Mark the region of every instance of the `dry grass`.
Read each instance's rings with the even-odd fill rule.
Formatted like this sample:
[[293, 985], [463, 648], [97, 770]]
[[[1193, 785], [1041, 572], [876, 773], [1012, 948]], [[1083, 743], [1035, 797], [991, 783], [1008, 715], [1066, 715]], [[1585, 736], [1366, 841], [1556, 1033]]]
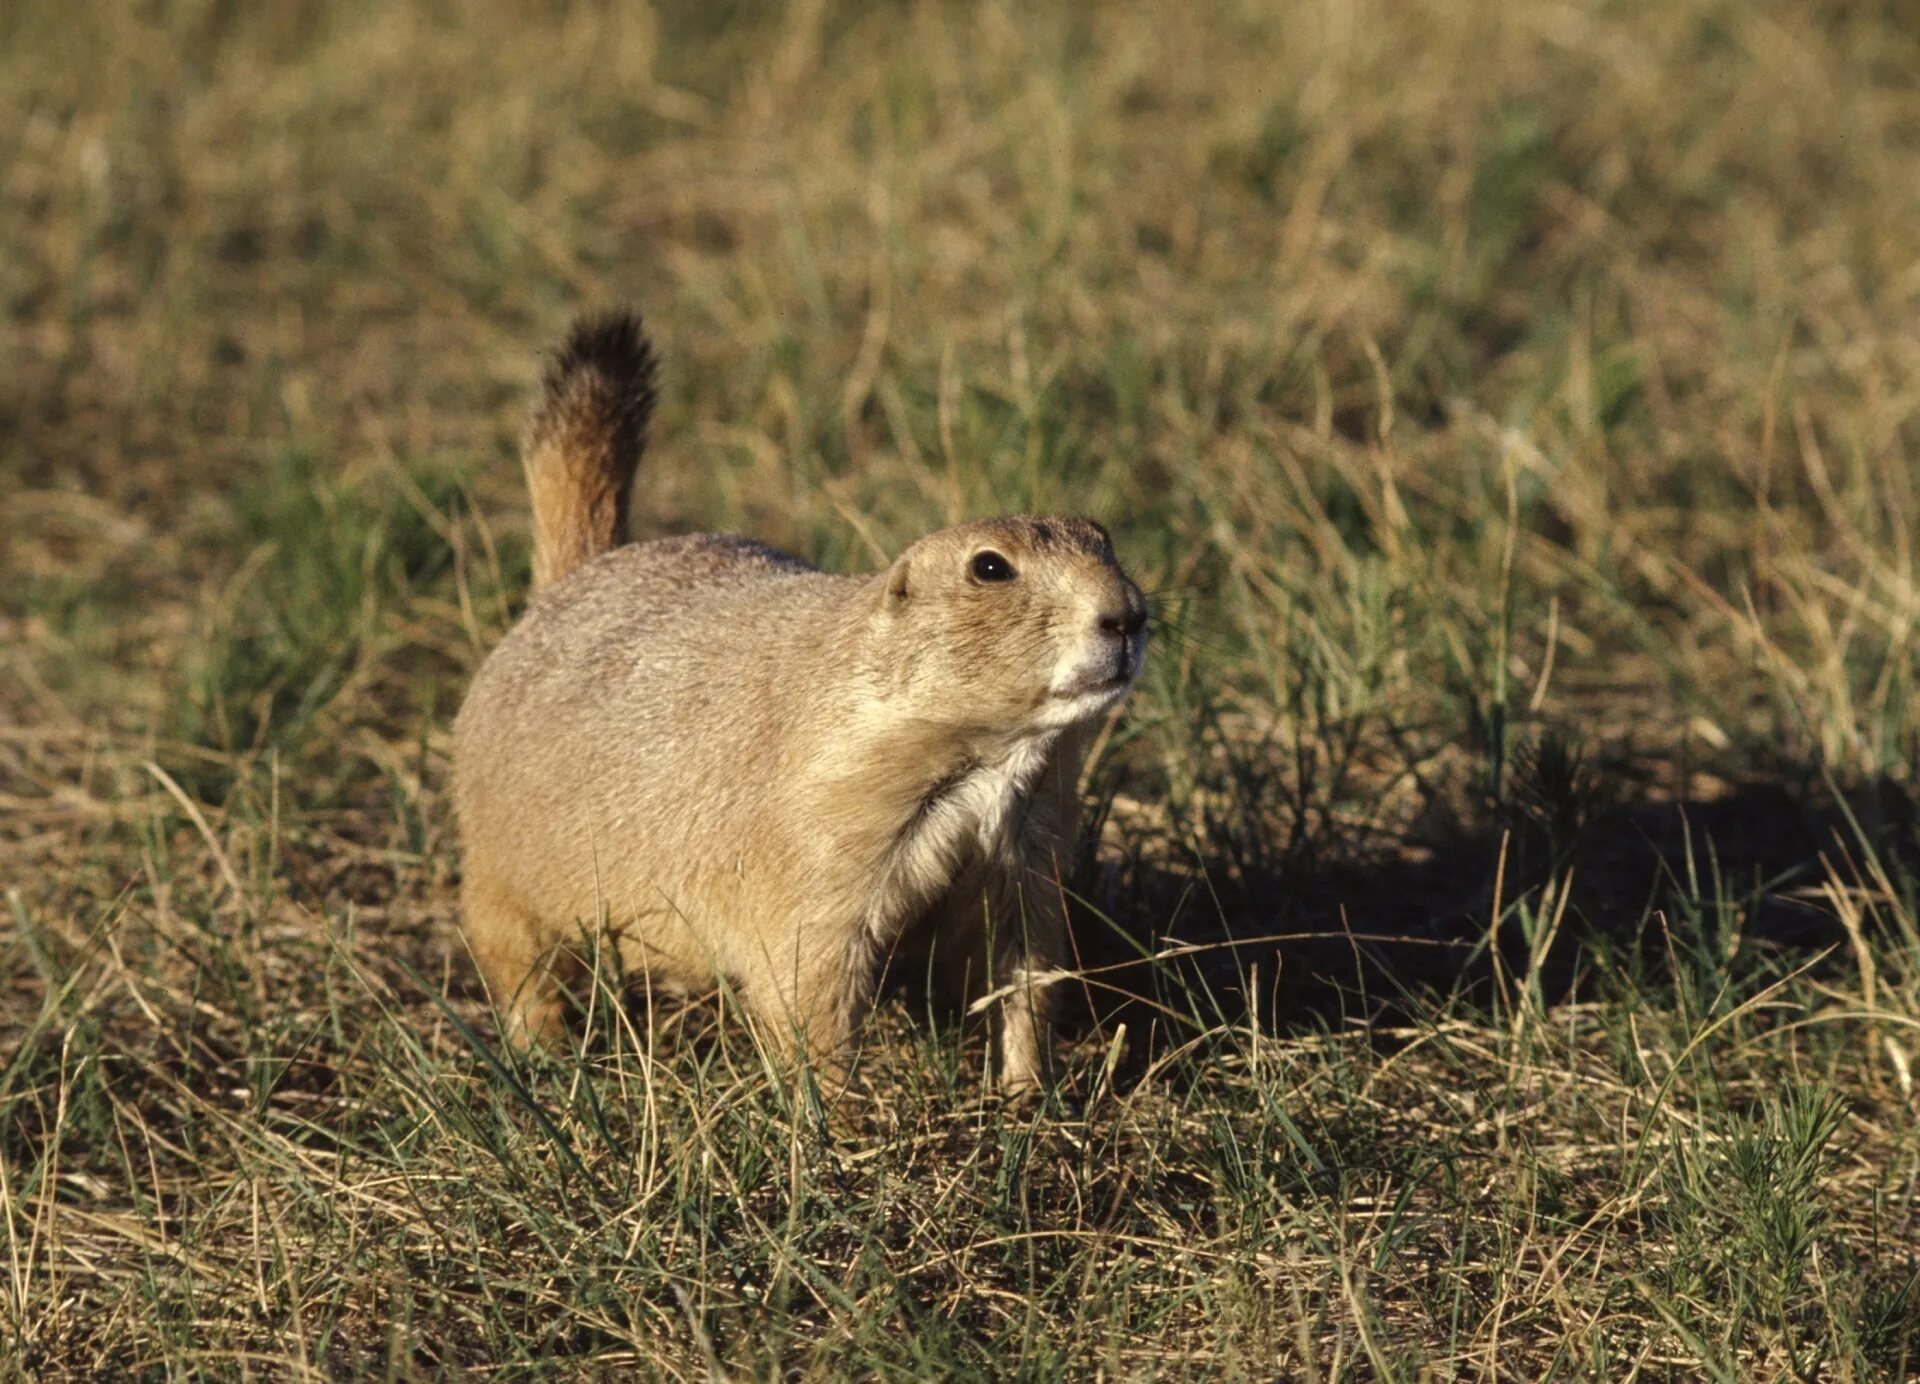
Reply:
[[[549, 1373], [1595, 1378], [1885, 1378], [1920, 1370], [1920, 874], [1914, 865], [1920, 510], [1920, 30], [1900, 3], [1069, 5], [410, 6], [314, 2], [0, 9], [0, 1158], [0, 1367], [24, 1376]], [[1150, 678], [1090, 776], [1102, 847], [1082, 868], [1087, 1005], [1064, 1099], [1040, 1111], [983, 1097], [978, 1041], [893, 1007], [872, 1034], [870, 1099], [830, 1120], [711, 1005], [655, 1014], [604, 994], [577, 1055], [527, 1064], [502, 1055], [455, 932], [444, 732], [466, 679], [523, 591], [527, 548], [513, 447], [540, 348], [578, 307], [643, 304], [668, 360], [662, 417], [636, 509], [646, 530], [737, 527], [834, 565], [863, 564], [950, 517], [1033, 507], [1099, 514], [1157, 598]]]

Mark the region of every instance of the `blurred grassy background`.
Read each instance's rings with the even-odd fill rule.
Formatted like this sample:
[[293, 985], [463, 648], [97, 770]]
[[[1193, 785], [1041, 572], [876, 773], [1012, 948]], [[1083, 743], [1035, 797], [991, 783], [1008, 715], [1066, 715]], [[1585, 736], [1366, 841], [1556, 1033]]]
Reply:
[[[1865, 1378], [1913, 1369], [1920, 1222], [1911, 1066], [1920, 1020], [1914, 817], [1920, 341], [1920, 11], [1883, 3], [1009, 5], [26, 4], [0, 15], [0, 922], [0, 1206], [5, 1363], [26, 1372], [389, 1370], [568, 1361], [669, 1372], [1001, 1372]], [[695, 1008], [652, 1031], [614, 1015], [568, 1064], [489, 1066], [490, 1023], [456, 938], [444, 733], [470, 671], [517, 607], [528, 561], [515, 445], [542, 349], [578, 309], [641, 305], [665, 354], [664, 399], [635, 511], [642, 532], [739, 528], [834, 567], [868, 566], [935, 524], [993, 510], [1073, 510], [1102, 518], [1156, 602], [1150, 677], [1090, 777], [1100, 853], [1082, 868], [1090, 1000], [1066, 1106], [1006, 1112], [979, 1093], [976, 1045], [892, 1011], [875, 1036], [879, 1094], [855, 1129], [826, 1129]]]

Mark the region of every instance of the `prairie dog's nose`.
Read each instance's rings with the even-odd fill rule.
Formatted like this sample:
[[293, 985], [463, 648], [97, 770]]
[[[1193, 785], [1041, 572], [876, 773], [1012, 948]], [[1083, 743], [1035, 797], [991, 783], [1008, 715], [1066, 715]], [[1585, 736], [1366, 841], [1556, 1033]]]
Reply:
[[1130, 638], [1145, 626], [1147, 616], [1144, 601], [1135, 593], [1130, 591], [1127, 595], [1125, 604], [1120, 610], [1104, 612], [1098, 617], [1098, 625], [1102, 632]]

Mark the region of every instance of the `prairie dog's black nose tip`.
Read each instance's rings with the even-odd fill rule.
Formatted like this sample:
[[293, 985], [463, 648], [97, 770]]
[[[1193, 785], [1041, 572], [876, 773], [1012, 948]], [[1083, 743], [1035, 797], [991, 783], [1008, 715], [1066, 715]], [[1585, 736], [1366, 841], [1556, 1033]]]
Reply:
[[1147, 617], [1144, 604], [1130, 601], [1121, 611], [1101, 614], [1098, 627], [1104, 632], [1118, 635], [1124, 638], [1130, 638], [1144, 627]]

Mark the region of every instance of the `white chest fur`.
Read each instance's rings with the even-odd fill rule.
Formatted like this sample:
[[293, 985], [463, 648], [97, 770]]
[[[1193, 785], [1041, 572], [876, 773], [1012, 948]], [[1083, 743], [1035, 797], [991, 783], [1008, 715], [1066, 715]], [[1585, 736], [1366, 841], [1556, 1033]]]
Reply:
[[1014, 847], [1031, 793], [1053, 750], [1055, 736], [1021, 737], [999, 756], [967, 765], [927, 795], [895, 841], [889, 857], [887, 886], [882, 892], [895, 907], [883, 911], [893, 915], [902, 904], [907, 912], [945, 890], [972, 860], [1002, 860]]
[[977, 766], [963, 776], [948, 795], [950, 827], [962, 840], [969, 835], [985, 857], [997, 858], [1010, 847], [1031, 790], [1053, 749], [1054, 736], [1022, 738], [1004, 757]]

